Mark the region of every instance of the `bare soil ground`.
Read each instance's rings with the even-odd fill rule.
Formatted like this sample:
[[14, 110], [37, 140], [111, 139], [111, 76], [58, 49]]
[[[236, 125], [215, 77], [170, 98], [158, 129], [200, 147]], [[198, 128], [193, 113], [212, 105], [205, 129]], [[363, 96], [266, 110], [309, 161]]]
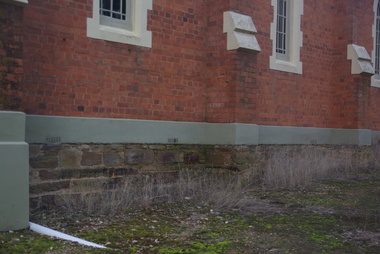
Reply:
[[173, 203], [164, 202], [144, 208], [138, 207], [118, 212], [111, 215], [98, 215], [82, 213], [69, 214], [49, 213], [35, 215], [30, 219], [34, 222], [108, 247], [105, 249], [98, 249], [40, 235], [28, 230], [0, 233], [0, 253], [204, 253], [380, 253], [380, 172], [371, 172], [358, 174], [344, 179], [316, 181], [306, 190], [252, 190], [244, 193], [245, 202], [238, 207], [225, 209], [221, 208], [216, 209], [211, 202], [207, 204], [195, 203], [191, 199]]

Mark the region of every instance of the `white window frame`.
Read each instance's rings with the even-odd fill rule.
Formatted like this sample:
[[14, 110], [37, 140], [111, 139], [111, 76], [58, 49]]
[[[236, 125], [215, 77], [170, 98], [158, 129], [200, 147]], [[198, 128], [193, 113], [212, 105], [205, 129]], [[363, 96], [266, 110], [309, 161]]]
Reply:
[[152, 35], [151, 31], [148, 31], [147, 28], [148, 10], [152, 9], [152, 0], [131, 0], [130, 7], [132, 7], [128, 11], [131, 18], [129, 25], [127, 21], [124, 29], [119, 26], [112, 26], [112, 23], [105, 24], [101, 20], [99, 8], [100, 4], [100, 0], [93, 0], [93, 17], [87, 19], [87, 37], [91, 38], [128, 44], [152, 48]]
[[303, 14], [303, 0], [287, 0], [288, 7], [287, 20], [287, 24], [286, 39], [285, 43], [287, 43], [286, 52], [285, 54], [277, 53], [277, 46], [278, 45], [277, 38], [277, 27], [278, 19], [277, 15], [278, 11], [278, 0], [270, 0], [274, 10], [274, 14], [273, 23], [271, 23], [271, 28], [270, 37], [272, 41], [272, 54], [270, 57], [270, 69], [299, 74], [302, 74], [302, 63], [300, 60], [300, 48], [302, 47], [303, 39], [303, 34], [301, 30], [301, 17]]
[[18, 5], [23, 5], [28, 4], [28, 0], [0, 0], [0, 2], [7, 2], [12, 3]]
[[[376, 52], [376, 44], [380, 44], [380, 34], [376, 31], [380, 29], [380, 12], [379, 14], [379, 18], [377, 11], [379, 3], [379, 0], [374, 0], [373, 10], [374, 16], [374, 21], [372, 27], [373, 46], [372, 53], [372, 57], [371, 55], [373, 67], [375, 71], [375, 76], [374, 74], [371, 78], [371, 86], [380, 88], [380, 72], [379, 74], [380, 69], [380, 47]], [[377, 68], [376, 67], [376, 60], [378, 60], [379, 62]], [[378, 28], [375, 26], [378, 20], [379, 24]], [[378, 54], [378, 57], [376, 57], [376, 54]], [[375, 42], [378, 41], [378, 43]]]

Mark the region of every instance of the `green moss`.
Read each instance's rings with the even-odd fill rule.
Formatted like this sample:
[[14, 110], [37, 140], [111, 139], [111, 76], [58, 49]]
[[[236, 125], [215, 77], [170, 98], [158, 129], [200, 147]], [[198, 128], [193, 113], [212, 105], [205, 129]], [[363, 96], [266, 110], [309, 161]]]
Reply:
[[[92, 216], [84, 217], [79, 224], [76, 220], [67, 221], [67, 232], [74, 235], [80, 231], [79, 237], [110, 247], [106, 249], [94, 249], [73, 244], [69, 253], [202, 253], [284, 253], [380, 253], [380, 245], [371, 245], [370, 240], [358, 242], [344, 237], [345, 233], [362, 231], [369, 234], [378, 232], [380, 217], [379, 211], [380, 203], [380, 179], [374, 178], [354, 181], [338, 182], [331, 181], [317, 182], [315, 188], [307, 191], [256, 192], [255, 194], [277, 210], [260, 213], [250, 209], [231, 211], [217, 211], [212, 207], [188, 201], [177, 203], [166, 203], [157, 205], [148, 209], [130, 209], [117, 216], [100, 218], [107, 223], [91, 223]], [[25, 230], [21, 233], [0, 233], [0, 253], [61, 253], [66, 243], [38, 235]]]
[[158, 253], [167, 254], [171, 254], [184, 253], [188, 254], [195, 253], [212, 254], [225, 253], [226, 250], [231, 246], [231, 242], [227, 241], [223, 241], [223, 242], [212, 243], [192, 242], [188, 243], [187, 246], [181, 247], [166, 247], [158, 249]]
[[56, 250], [63, 246], [63, 242], [54, 241], [54, 239], [50, 238], [37, 234], [35, 234], [32, 238], [29, 230], [26, 230], [18, 232], [9, 234], [4, 233], [0, 233], [0, 253], [14, 254], [25, 253], [29, 253], [33, 254], [42, 253], [47, 251]]

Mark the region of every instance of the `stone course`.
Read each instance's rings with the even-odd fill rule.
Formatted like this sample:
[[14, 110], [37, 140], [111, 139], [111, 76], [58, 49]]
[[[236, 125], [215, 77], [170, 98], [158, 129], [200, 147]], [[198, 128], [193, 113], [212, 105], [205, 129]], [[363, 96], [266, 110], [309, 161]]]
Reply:
[[[112, 187], [126, 177], [134, 177], [144, 174], [150, 175], [156, 179], [162, 181], [171, 182], [176, 180], [180, 169], [188, 168], [201, 170], [213, 168], [218, 172], [232, 171], [241, 175], [242, 181], [247, 181], [253, 177], [258, 179], [262, 174], [270, 153], [283, 149], [301, 149], [308, 146], [296, 145], [287, 145], [281, 146], [271, 145], [249, 146], [215, 145], [176, 145], [112, 144], [30, 144], [30, 205], [33, 212], [54, 207], [59, 202], [55, 199], [60, 195], [69, 192], [79, 192], [84, 189], [80, 186], [97, 191]], [[372, 147], [344, 146], [314, 146], [327, 152], [333, 151], [337, 153], [337, 157], [349, 154], [354, 154], [352, 161], [346, 162], [355, 165], [359, 168], [368, 168], [379, 166], [376, 155], [380, 155], [377, 146]]]

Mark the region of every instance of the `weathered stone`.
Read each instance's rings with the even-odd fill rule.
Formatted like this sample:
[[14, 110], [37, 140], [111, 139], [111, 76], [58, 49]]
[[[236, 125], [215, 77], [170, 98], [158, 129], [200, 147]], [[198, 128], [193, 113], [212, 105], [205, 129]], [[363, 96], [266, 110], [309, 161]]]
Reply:
[[164, 145], [149, 145], [148, 148], [154, 150], [162, 150], [166, 148], [166, 146]]
[[78, 169], [62, 169], [64, 170], [59, 170], [60, 173], [59, 178], [60, 179], [69, 179], [73, 178], [80, 177], [80, 170]]
[[104, 165], [108, 167], [113, 167], [122, 165], [122, 158], [120, 154], [114, 153], [104, 153], [103, 156]]
[[64, 180], [62, 181], [48, 182], [35, 184], [31, 184], [29, 190], [30, 190], [30, 194], [40, 194], [44, 193], [57, 191], [59, 190], [66, 189], [70, 187], [70, 183], [68, 180]]
[[173, 183], [177, 180], [178, 180], [179, 175], [178, 171], [172, 171], [168, 172], [156, 172], [151, 175], [151, 177], [154, 181], [155, 184], [164, 184]]
[[40, 205], [41, 199], [38, 195], [37, 197], [30, 197], [29, 200], [29, 206], [32, 213], [35, 211], [40, 209]]
[[109, 170], [106, 168], [96, 168], [94, 169], [83, 169], [79, 171], [79, 177], [82, 178], [93, 177], [97, 177], [108, 176], [109, 174]]
[[157, 155], [158, 161], [156, 162], [161, 163], [180, 163], [184, 161], [184, 157], [183, 152], [179, 151], [171, 150], [167, 151], [158, 151], [158, 157]]
[[29, 163], [32, 168], [36, 169], [40, 168], [44, 168], [53, 169], [58, 167], [58, 157], [56, 156], [37, 156], [39, 157], [31, 158], [30, 157]]
[[200, 156], [199, 154], [189, 153], [184, 155], [184, 163], [189, 164], [196, 164], [200, 162]]
[[236, 148], [233, 146], [216, 146], [213, 148], [214, 152], [229, 153], [234, 152], [232, 151]]
[[124, 145], [120, 144], [110, 144], [108, 145], [104, 145], [102, 150], [101, 151], [105, 153], [120, 153], [124, 152], [125, 148], [124, 149]]
[[128, 151], [126, 154], [125, 160], [125, 164], [150, 164], [154, 162], [154, 151], [148, 150], [131, 150], [133, 151]]
[[252, 162], [252, 152], [248, 151], [235, 151], [232, 157], [234, 162], [238, 164], [248, 164]]
[[58, 156], [59, 153], [61, 149], [62, 145], [60, 144], [44, 144], [42, 148], [43, 154], [46, 156]]
[[61, 178], [61, 171], [47, 170], [40, 170], [39, 172], [39, 176], [40, 180], [44, 181], [47, 180], [56, 180]]
[[102, 163], [102, 155], [101, 153], [87, 152], [83, 152], [82, 158], [81, 161], [81, 165], [84, 166], [94, 166], [101, 165]]
[[49, 210], [55, 206], [55, 199], [56, 195], [44, 195], [41, 197], [40, 208], [43, 210]]
[[206, 163], [214, 165], [227, 165], [231, 163], [232, 161], [232, 157], [231, 153], [216, 151], [218, 152], [214, 152], [207, 155], [206, 159]]
[[126, 175], [135, 174], [137, 171], [135, 169], [131, 168], [113, 168], [115, 169], [110, 169], [109, 171], [109, 175], [110, 177], [117, 176], [122, 176]]
[[68, 147], [59, 152], [59, 164], [61, 168], [65, 168], [68, 169], [73, 168], [77, 168], [81, 165], [80, 164], [82, 153], [79, 149], [72, 147]]
[[40, 155], [42, 145], [36, 145], [30, 144], [29, 147], [29, 157], [31, 158], [36, 157]]
[[144, 144], [143, 145], [139, 144], [128, 144], [124, 145], [124, 147], [125, 149], [134, 150], [148, 149], [149, 146]]
[[157, 166], [149, 165], [143, 165], [145, 166], [141, 166], [138, 170], [138, 171], [139, 174], [144, 173], [142, 174], [146, 173], [161, 171], [160, 170]]
[[39, 171], [37, 170], [31, 170], [29, 173], [29, 180], [31, 183], [36, 182], [40, 180], [39, 177]]
[[[175, 181], [181, 169], [188, 168], [196, 171], [207, 169], [214, 173], [227, 177], [233, 174], [239, 175], [240, 184], [248, 184], [259, 179], [262, 175], [268, 161], [268, 157], [275, 151], [288, 150], [295, 154], [309, 146], [276, 146], [272, 145], [252, 146], [236, 146], [166, 145], [112, 144], [108, 145], [104, 144], [64, 144], [58, 147], [47, 147], [40, 144], [32, 145], [30, 159], [30, 192], [33, 199], [33, 210], [47, 207], [52, 195], [56, 195], [54, 202], [57, 206], [57, 197], [68, 190], [78, 193], [91, 192], [120, 187], [120, 184], [131, 184], [135, 186], [140, 186], [148, 181], [155, 183], [170, 183]], [[366, 147], [344, 147], [326, 146], [319, 149], [328, 153], [334, 152], [337, 158], [349, 158], [346, 163], [361, 167], [367, 167], [372, 165], [380, 152], [380, 148]], [[45, 203], [41, 202], [43, 195]]]
[[75, 192], [83, 192], [96, 190], [103, 189], [107, 185], [110, 180], [111, 182], [111, 178], [107, 177], [98, 177], [100, 178], [86, 179], [73, 179], [71, 182], [70, 187], [70, 191]]

